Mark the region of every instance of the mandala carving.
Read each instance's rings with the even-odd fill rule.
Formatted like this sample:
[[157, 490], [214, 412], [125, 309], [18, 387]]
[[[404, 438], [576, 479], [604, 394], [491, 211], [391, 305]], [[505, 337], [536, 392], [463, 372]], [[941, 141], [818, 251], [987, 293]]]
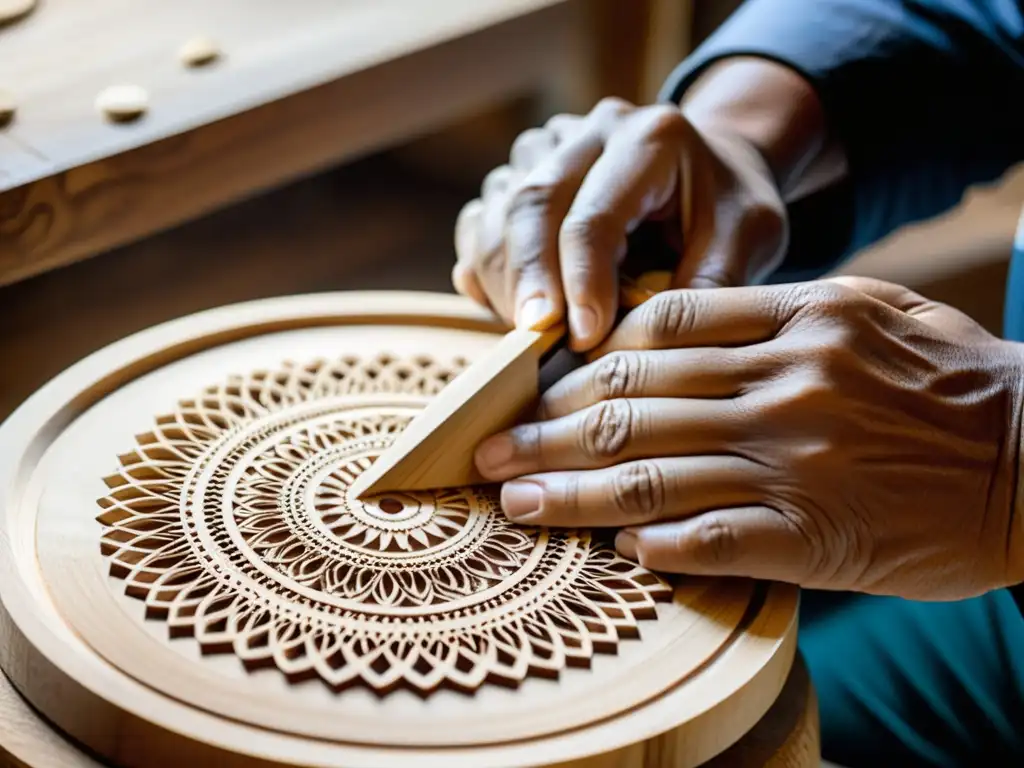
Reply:
[[234, 653], [248, 668], [275, 667], [292, 682], [318, 678], [335, 690], [361, 684], [382, 695], [401, 686], [425, 695], [444, 686], [470, 692], [489, 682], [515, 686], [531, 675], [556, 677], [567, 667], [589, 665], [594, 654], [615, 652], [621, 639], [638, 636], [640, 621], [656, 618], [656, 602], [671, 598], [672, 588], [661, 578], [618, 556], [609, 544], [583, 532], [516, 527], [501, 514], [493, 489], [484, 487], [435, 492], [394, 493], [362, 502], [348, 492], [351, 485], [427, 402], [465, 367], [465, 361], [382, 357], [312, 362], [230, 379], [160, 417], [106, 481], [110, 492], [100, 500], [101, 551], [126, 594], [145, 602], [147, 619], [166, 622], [171, 637], [193, 637], [205, 653]]

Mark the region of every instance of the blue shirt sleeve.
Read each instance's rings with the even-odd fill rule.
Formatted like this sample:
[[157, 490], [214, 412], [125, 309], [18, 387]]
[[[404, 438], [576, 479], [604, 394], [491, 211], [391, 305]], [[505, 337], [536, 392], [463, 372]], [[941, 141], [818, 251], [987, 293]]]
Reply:
[[993, 180], [1024, 155], [1024, 3], [1007, 0], [749, 0], [672, 74], [661, 93], [664, 100], [679, 101], [688, 86], [710, 63], [734, 55], [754, 55], [779, 62], [802, 74], [818, 92], [832, 133], [843, 143], [850, 173], [842, 184], [791, 205], [792, 241], [784, 269], [794, 277], [808, 277], [826, 271], [841, 259], [907, 223], [934, 216], [958, 203], [968, 185]]

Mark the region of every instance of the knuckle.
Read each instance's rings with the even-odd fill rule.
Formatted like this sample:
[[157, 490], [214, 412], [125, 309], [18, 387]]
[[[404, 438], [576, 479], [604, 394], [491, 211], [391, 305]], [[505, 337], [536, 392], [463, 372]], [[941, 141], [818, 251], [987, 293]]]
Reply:
[[563, 196], [557, 184], [537, 183], [525, 183], [517, 188], [510, 197], [507, 212], [507, 216], [510, 221], [532, 216], [537, 217], [547, 215], [558, 203]]
[[619, 512], [628, 517], [641, 520], [647, 520], [659, 517], [664, 507], [665, 491], [665, 480], [659, 468], [653, 462], [641, 461], [622, 467], [615, 475], [612, 488], [614, 504]]
[[642, 377], [643, 366], [639, 356], [631, 353], [623, 352], [614, 352], [600, 359], [596, 365], [592, 382], [593, 393], [598, 400], [613, 400], [625, 397], [640, 390]]
[[583, 452], [589, 459], [601, 461], [613, 458], [619, 455], [630, 439], [634, 426], [634, 418], [632, 408], [627, 400], [613, 400], [600, 403], [590, 409], [580, 423], [579, 443]]
[[804, 376], [793, 388], [788, 399], [791, 408], [801, 413], [820, 413], [822, 406], [828, 402], [831, 396], [830, 388], [825, 378], [819, 375]]
[[818, 389], [826, 389], [830, 383], [838, 381], [846, 376], [854, 364], [856, 357], [854, 350], [857, 335], [845, 329], [835, 329], [825, 338], [815, 352], [816, 366], [819, 372], [818, 383]]
[[579, 473], [569, 473], [566, 477], [564, 483], [560, 484], [560, 502], [563, 508], [568, 509], [579, 509], [581, 501], [580, 494], [580, 478]]
[[519, 135], [514, 141], [509, 154], [514, 157], [522, 153], [532, 151], [546, 141], [547, 135], [543, 129], [535, 128], [530, 128]]
[[583, 120], [582, 116], [571, 114], [561, 113], [553, 116], [545, 123], [544, 130], [554, 135], [556, 139], [574, 131], [580, 124]]
[[514, 455], [520, 458], [539, 458], [542, 453], [542, 437], [540, 424], [524, 424], [514, 428], [509, 432], [514, 450]]
[[692, 549], [694, 560], [702, 565], [714, 567], [726, 566], [734, 562], [737, 558], [739, 546], [738, 537], [734, 527], [718, 517], [712, 516], [705, 516], [698, 519], [692, 537]]
[[485, 176], [481, 186], [482, 196], [486, 198], [503, 191], [507, 188], [513, 174], [512, 169], [506, 165], [502, 165], [493, 169]]
[[801, 371], [792, 371], [766, 394], [766, 399], [759, 404], [756, 410], [757, 417], [763, 420], [766, 426], [770, 425], [771, 431], [786, 434], [798, 432], [806, 439], [808, 426], [820, 421], [824, 415], [832, 410], [830, 406], [833, 399], [833, 393], [826, 379], [817, 371], [805, 368]]
[[822, 438], [813, 439], [805, 436], [799, 443], [790, 448], [790, 461], [795, 476], [807, 478], [812, 477], [817, 478], [828, 477], [831, 473], [830, 469], [834, 459], [833, 445], [829, 440]]
[[849, 287], [835, 283], [820, 281], [816, 281], [812, 284], [808, 284], [800, 287], [799, 292], [804, 304], [820, 316], [827, 317], [834, 317], [859, 299], [859, 294]]
[[607, 242], [621, 233], [616, 233], [616, 219], [612, 214], [603, 210], [593, 208], [585, 211], [571, 211], [562, 222], [559, 234], [560, 240], [575, 245], [595, 245]]
[[484, 276], [502, 275], [505, 272], [507, 259], [504, 244], [500, 239], [492, 243], [487, 247], [478, 253], [475, 261], [475, 265]]
[[[558, 245], [561, 255], [569, 254], [573, 257], [563, 260], [564, 275], [566, 279], [588, 279], [591, 270], [598, 266], [592, 262], [596, 258], [606, 259], [609, 254], [616, 256], [625, 240], [625, 234], [612, 215], [604, 211], [592, 210], [587, 212], [571, 211], [561, 224], [558, 236]], [[581, 261], [581, 257], [585, 257], [586, 261]]]
[[654, 105], [646, 108], [639, 113], [641, 129], [643, 134], [648, 140], [661, 141], [678, 141], [689, 134], [689, 125], [679, 109], [666, 105]]
[[643, 310], [643, 334], [649, 347], [656, 348], [671, 344], [691, 334], [696, 326], [698, 296], [693, 292], [670, 291], [656, 296], [645, 304]]
[[595, 106], [590, 114], [596, 118], [612, 117], [617, 118], [623, 116], [636, 109], [634, 105], [621, 98], [612, 96], [602, 98]]

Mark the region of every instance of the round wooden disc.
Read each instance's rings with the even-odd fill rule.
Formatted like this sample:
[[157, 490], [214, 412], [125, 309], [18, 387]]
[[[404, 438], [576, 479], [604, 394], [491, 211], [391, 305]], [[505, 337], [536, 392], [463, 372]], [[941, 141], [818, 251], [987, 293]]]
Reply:
[[112, 762], [127, 766], [417, 766], [537, 765], [596, 758], [671, 732], [678, 765], [697, 765], [735, 742], [771, 706], [788, 673], [795, 647], [796, 591], [790, 587], [733, 580], [668, 580], [618, 556], [604, 533], [520, 528], [501, 515], [494, 487], [389, 494], [370, 500], [355, 499], [348, 487], [435, 394], [500, 337], [501, 328], [462, 298], [428, 294], [353, 293], [276, 299], [202, 313], [137, 334], [84, 360], [41, 389], [0, 427], [0, 514], [0, 601], [0, 665], [27, 699], [60, 728]]

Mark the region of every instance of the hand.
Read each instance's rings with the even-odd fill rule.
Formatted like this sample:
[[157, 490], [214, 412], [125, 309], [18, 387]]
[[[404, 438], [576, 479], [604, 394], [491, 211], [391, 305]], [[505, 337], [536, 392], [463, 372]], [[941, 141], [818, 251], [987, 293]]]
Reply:
[[601, 357], [558, 382], [542, 399], [540, 420], [486, 440], [478, 449], [477, 466], [489, 479], [505, 481], [501, 504], [511, 519], [533, 525], [624, 527], [615, 540], [621, 552], [658, 571], [777, 579], [815, 588], [851, 590], [921, 599], [957, 599], [1024, 580], [1023, 524], [1015, 508], [1024, 366], [1022, 346], [995, 339], [962, 313], [887, 283], [848, 278], [797, 285], [664, 293], [629, 314], [598, 352]]
[[[481, 197], [464, 206], [456, 226], [457, 263], [452, 274], [456, 289], [520, 327], [546, 327], [568, 315], [571, 346], [580, 352], [594, 348], [610, 331], [618, 307], [617, 269], [625, 255], [627, 236], [643, 221], [661, 222], [667, 239], [681, 252], [675, 287], [741, 285], [775, 265], [786, 244], [785, 207], [766, 162], [750, 143], [720, 127], [704, 135], [674, 105], [637, 107], [620, 100], [606, 99], [585, 117], [559, 115], [542, 128], [525, 131], [513, 145], [509, 164], [492, 171], [484, 181]], [[682, 204], [690, 205], [689, 230], [683, 238]]]

